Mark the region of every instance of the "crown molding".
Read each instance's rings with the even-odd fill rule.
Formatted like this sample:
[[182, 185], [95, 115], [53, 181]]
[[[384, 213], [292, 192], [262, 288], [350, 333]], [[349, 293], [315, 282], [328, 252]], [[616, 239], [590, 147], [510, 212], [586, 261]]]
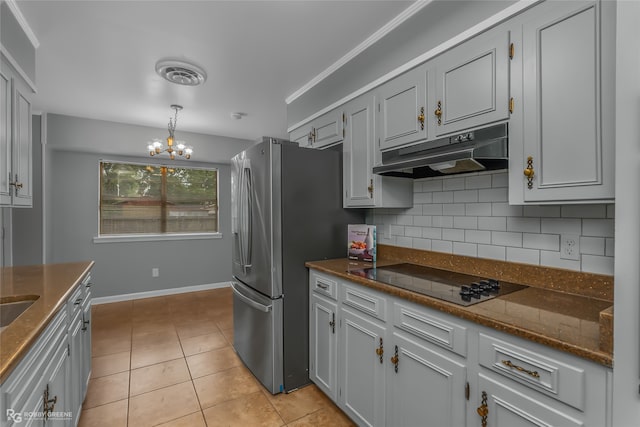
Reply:
[[37, 88], [35, 84], [29, 77], [26, 73], [20, 66], [18, 63], [4, 46], [0, 42], [0, 53], [6, 60], [15, 70], [21, 78], [22, 78], [32, 91], [33, 93], [37, 93]]
[[286, 104], [289, 104], [298, 98], [325, 79], [365, 50], [392, 31], [427, 5], [434, 0], [418, 0], [378, 30], [349, 52], [296, 91], [290, 95], [285, 100]]
[[4, 0], [10, 10], [18, 22], [18, 23], [28, 38], [35, 49], [37, 49], [40, 44], [35, 34], [28, 23], [26, 19], [22, 13], [19, 8], [16, 0]]

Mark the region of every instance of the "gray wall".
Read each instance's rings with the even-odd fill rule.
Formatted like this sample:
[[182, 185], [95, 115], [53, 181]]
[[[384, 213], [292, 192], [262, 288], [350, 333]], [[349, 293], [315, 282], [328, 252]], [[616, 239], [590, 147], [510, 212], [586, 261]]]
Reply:
[[26, 74], [32, 82], [36, 83], [35, 64], [35, 49], [28, 38], [23, 31], [6, 3], [3, 0], [0, 5], [0, 39], [1, 43]]
[[12, 212], [13, 241], [13, 266], [43, 264], [43, 214], [42, 181], [42, 156], [41, 133], [41, 115], [34, 115], [32, 127], [33, 155], [33, 172], [32, 179], [33, 205], [31, 209], [25, 208], [14, 208]]
[[[231, 276], [230, 193], [230, 169], [228, 164], [198, 161], [222, 157], [228, 161], [232, 155], [252, 144], [248, 141], [181, 133], [181, 137], [193, 144], [197, 150], [192, 161], [171, 163], [195, 166], [215, 167], [219, 169], [219, 195], [220, 215], [219, 222], [222, 239], [114, 243], [94, 243], [92, 238], [98, 234], [98, 164], [100, 159], [168, 164], [168, 158], [163, 162], [150, 158], [144, 150], [144, 141], [156, 135], [165, 135], [163, 130], [51, 114], [47, 116], [47, 144], [45, 164], [47, 210], [47, 262], [66, 262], [93, 259], [96, 263], [94, 271], [94, 296], [99, 297], [214, 283], [227, 282]], [[109, 146], [97, 154], [95, 146], [114, 141], [115, 148]], [[160, 268], [160, 276], [154, 279], [150, 273], [153, 267]], [[125, 153], [143, 153], [134, 157]], [[121, 151], [117, 156], [113, 151]]]
[[440, 1], [432, 2], [387, 35], [364, 51], [324, 80], [287, 106], [287, 125], [291, 126], [297, 123], [404, 64], [425, 53], [436, 46], [511, 5], [516, 2], [511, 0], [489, 1]]

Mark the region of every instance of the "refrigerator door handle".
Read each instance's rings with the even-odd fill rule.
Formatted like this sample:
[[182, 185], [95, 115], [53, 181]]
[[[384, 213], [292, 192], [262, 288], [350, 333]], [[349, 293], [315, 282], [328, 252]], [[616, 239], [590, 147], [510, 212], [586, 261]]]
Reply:
[[250, 163], [247, 158], [243, 165], [243, 181], [242, 183], [244, 195], [242, 199], [244, 204], [243, 209], [243, 216], [245, 210], [247, 220], [246, 222], [247, 226], [246, 230], [242, 230], [246, 233], [247, 245], [242, 245], [242, 260], [241, 260], [245, 274], [247, 269], [251, 267], [252, 244], [253, 234], [252, 236], [253, 206], [253, 184]]
[[270, 312], [272, 309], [272, 305], [264, 305], [257, 302], [241, 293], [237, 286], [236, 287], [237, 283], [232, 281], [231, 284], [232, 289], [235, 295], [245, 303], [253, 308], [266, 313]]

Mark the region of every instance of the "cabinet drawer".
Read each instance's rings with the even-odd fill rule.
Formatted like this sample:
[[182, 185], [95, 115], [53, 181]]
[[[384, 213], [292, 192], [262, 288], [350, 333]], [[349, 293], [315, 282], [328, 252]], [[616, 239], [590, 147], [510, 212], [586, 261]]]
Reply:
[[334, 300], [338, 299], [337, 298], [337, 281], [333, 279], [326, 275], [320, 274], [316, 272], [312, 271], [310, 274], [310, 282], [311, 290], [316, 293], [324, 295]]
[[480, 365], [558, 400], [583, 411], [585, 410], [585, 395], [586, 373], [584, 369], [562, 361], [555, 357], [548, 357], [531, 348], [525, 348], [526, 343], [522, 342], [520, 346], [503, 341], [480, 332], [479, 341], [479, 359]]
[[386, 322], [386, 299], [380, 294], [357, 285], [354, 286], [346, 284], [340, 290], [340, 298], [343, 305], [348, 306], [381, 320]]
[[467, 356], [467, 328], [451, 322], [439, 316], [432, 315], [428, 309], [418, 306], [403, 302], [395, 301], [393, 309], [393, 314], [394, 326], [413, 335], [428, 341], [462, 356]]

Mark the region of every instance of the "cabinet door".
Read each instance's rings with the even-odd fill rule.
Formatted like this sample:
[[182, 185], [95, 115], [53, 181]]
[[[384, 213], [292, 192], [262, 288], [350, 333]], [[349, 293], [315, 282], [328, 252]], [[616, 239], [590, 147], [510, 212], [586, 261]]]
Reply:
[[337, 341], [336, 326], [337, 308], [336, 304], [314, 294], [310, 298], [311, 305], [310, 310], [310, 379], [326, 394], [335, 401], [337, 397]]
[[69, 408], [72, 412], [73, 418], [73, 426], [78, 424], [83, 398], [82, 361], [82, 311], [79, 306], [75, 306], [69, 330], [69, 339], [70, 361], [72, 368], [70, 378], [70, 395]]
[[345, 106], [346, 126], [345, 138], [343, 144], [343, 164], [344, 178], [343, 183], [345, 192], [344, 207], [351, 207], [374, 206], [375, 202], [374, 193], [377, 186], [374, 186], [374, 176], [372, 170], [374, 162], [373, 123], [373, 110], [374, 100], [373, 96], [363, 96], [352, 101]]
[[292, 131], [289, 136], [290, 140], [297, 143], [301, 147], [311, 147], [312, 142], [311, 129], [312, 131], [311, 125], [306, 125]]
[[392, 362], [387, 369], [388, 376], [387, 399], [389, 406], [389, 415], [387, 425], [396, 427], [403, 426], [466, 426], [466, 401], [465, 397], [466, 367], [458, 362], [451, 356], [411, 340], [395, 332], [389, 346], [385, 346], [385, 355], [386, 359], [397, 355], [397, 372]]
[[313, 121], [312, 137], [312, 148], [320, 148], [343, 141], [344, 129], [343, 125], [345, 117], [341, 110], [336, 110], [325, 114]]
[[91, 323], [91, 294], [88, 287], [83, 301], [82, 320], [82, 325], [81, 329], [82, 333], [82, 369], [81, 378], [82, 384], [81, 397], [81, 401], [84, 401], [86, 394], [91, 372], [91, 364], [92, 360], [91, 353], [91, 342], [92, 338]]
[[[486, 424], [492, 427], [521, 427], [544, 426], [584, 426], [583, 422], [566, 413], [568, 408], [558, 403], [547, 403], [536, 398], [536, 394], [529, 391], [508, 387], [503, 381], [495, 379], [480, 373], [478, 385], [479, 390], [478, 403], [478, 413], [486, 411]], [[478, 414], [478, 420], [471, 424], [475, 425], [485, 425], [482, 421], [482, 417]]]
[[12, 187], [8, 184], [14, 180], [10, 178], [11, 168], [11, 79], [6, 71], [3, 63], [0, 69], [0, 205], [11, 205]]
[[464, 130], [509, 118], [509, 32], [501, 29], [480, 35], [449, 51], [435, 60], [436, 74], [436, 101], [431, 107], [429, 116], [434, 122], [435, 132], [437, 136]]
[[[79, 409], [77, 415], [74, 408], [71, 407], [68, 394], [73, 392], [72, 388], [68, 384], [69, 379], [68, 374], [70, 367], [67, 346], [62, 345], [54, 355], [51, 361], [50, 369], [48, 370], [49, 374], [45, 376], [47, 383], [46, 387], [50, 404], [49, 409], [53, 412], [66, 412], [73, 411], [72, 416], [74, 420], [73, 425], [78, 425], [74, 422], [79, 415]], [[52, 417], [46, 420], [45, 425], [48, 427], [63, 427], [69, 425], [69, 420], [64, 416]]]
[[[520, 163], [509, 169], [514, 173], [511, 184], [524, 192], [524, 202], [591, 200], [610, 200], [614, 198], [613, 176], [614, 152], [611, 128], [612, 109], [610, 101], [613, 86], [610, 82], [613, 49], [601, 49], [612, 44], [602, 35], [611, 33], [611, 29], [601, 23], [601, 11], [608, 10], [609, 2], [577, 1], [573, 2], [555, 2], [535, 8], [523, 27], [523, 151]], [[529, 166], [527, 161], [530, 156], [533, 173], [531, 184], [523, 172]]]
[[417, 141], [427, 139], [428, 127], [425, 117], [425, 113], [427, 98], [427, 78], [428, 72], [426, 67], [418, 67], [382, 85], [378, 91], [378, 108], [377, 119], [378, 131], [377, 135], [380, 149], [385, 150]]
[[17, 206], [32, 207], [32, 137], [31, 90], [21, 80], [14, 78], [13, 81], [14, 97], [13, 110], [13, 144], [12, 155], [13, 159], [12, 178], [21, 187], [16, 189], [13, 198], [13, 205]]
[[360, 425], [373, 426], [381, 426], [385, 424], [385, 365], [389, 363], [384, 356], [384, 341], [385, 329], [381, 326], [362, 317], [344, 308], [341, 312], [340, 341], [340, 353], [339, 358], [341, 362], [339, 404], [346, 413]]

